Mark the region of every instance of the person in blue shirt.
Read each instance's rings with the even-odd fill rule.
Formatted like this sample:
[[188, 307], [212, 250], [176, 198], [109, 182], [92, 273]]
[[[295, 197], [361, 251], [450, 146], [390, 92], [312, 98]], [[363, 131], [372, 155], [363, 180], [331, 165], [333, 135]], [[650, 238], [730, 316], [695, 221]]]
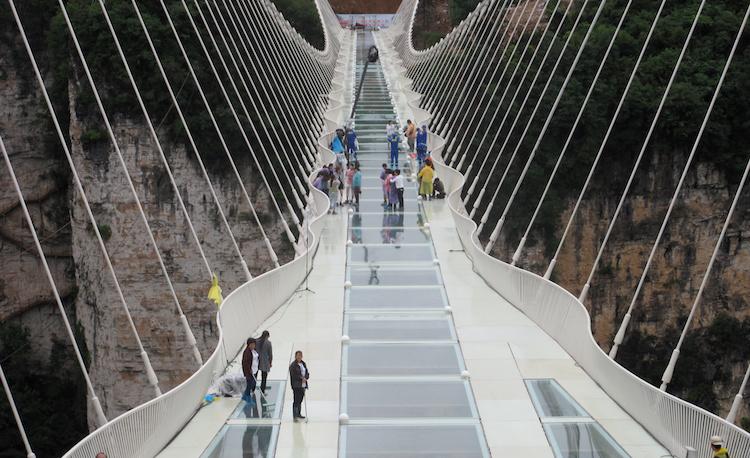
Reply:
[[417, 129], [416, 141], [416, 145], [418, 166], [417, 170], [421, 170], [423, 166], [425, 160], [427, 156], [427, 147], [428, 139], [427, 126], [422, 124], [422, 127]]
[[357, 153], [358, 149], [357, 140], [357, 135], [355, 131], [351, 128], [347, 128], [346, 137], [346, 144], [348, 156], [348, 161], [357, 161]]
[[331, 144], [331, 150], [336, 154], [344, 154], [344, 148], [343, 144], [341, 140], [338, 136], [335, 136]]
[[389, 123], [387, 130], [387, 139], [389, 144], [390, 150], [390, 165], [392, 169], [398, 168], [398, 158], [399, 148], [400, 136], [397, 129], [390, 124]]

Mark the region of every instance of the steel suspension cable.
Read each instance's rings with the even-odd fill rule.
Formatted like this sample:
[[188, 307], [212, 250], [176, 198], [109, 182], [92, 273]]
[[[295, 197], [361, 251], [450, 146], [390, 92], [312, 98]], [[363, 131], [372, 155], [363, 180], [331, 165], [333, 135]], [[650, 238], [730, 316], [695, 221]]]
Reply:
[[[228, 158], [246, 200], [251, 202], [243, 181], [230, 152], [220, 128], [200, 82], [172, 20], [171, 16], [163, 0], [159, 0], [168, 22], [173, 35], [178, 44], [185, 62], [205, 108], [219, 137], [222, 147]], [[260, 175], [270, 196], [273, 196], [273, 190], [265, 176], [254, 152], [250, 145], [250, 141], [228, 96], [211, 60], [208, 61], [225, 98], [229, 104], [230, 111], [251, 154], [256, 163]], [[296, 241], [275, 198], [270, 198], [280, 217], [289, 241], [296, 247]], [[135, 5], [135, 0], [131, 0], [135, 7], [140, 22], [142, 20], [142, 15]], [[291, 210], [291, 205], [286, 197], [286, 193], [282, 193], [289, 209]], [[141, 23], [144, 33], [148, 33], [145, 23]], [[276, 175], [278, 187], [282, 186]], [[292, 211], [293, 219], [297, 215]], [[199, 40], [206, 53], [205, 48], [199, 38]], [[256, 137], [260, 138], [255, 130]]]
[[227, 220], [225, 212], [209, 176], [199, 150], [196, 144], [191, 130], [176, 96], [151, 37], [146, 27], [135, 0], [130, 0], [148, 43], [161, 77], [170, 95], [171, 100], [177, 114], [182, 124], [191, 147], [197, 160], [203, 176], [208, 185], [210, 193], [216, 205], [221, 220], [228, 233], [234, 249], [239, 258], [244, 273], [249, 282], [252, 278], [236, 239]]
[[581, 105], [561, 151], [548, 179], [530, 220], [520, 241], [518, 246], [513, 255], [511, 265], [516, 265], [529, 235], [534, 222], [540, 211], [543, 203], [571, 142], [597, 84], [620, 32], [623, 24], [632, 4], [632, 0], [628, 0], [618, 23], [602, 58], [592, 81]]
[[[254, 58], [260, 62], [262, 58], [269, 62], [273, 61], [278, 68], [285, 68], [287, 73], [294, 76], [285, 81], [279, 78], [275, 79], [278, 90], [281, 94], [281, 100], [283, 101], [285, 110], [283, 110], [286, 122], [294, 126], [297, 135], [298, 145], [300, 152], [307, 152], [306, 159], [310, 170], [315, 166], [315, 158], [313, 153], [315, 146], [315, 139], [303, 130], [302, 126], [312, 124], [313, 116], [308, 117], [307, 121], [303, 121], [301, 115], [303, 111], [299, 104], [298, 98], [291, 98], [290, 93], [293, 88], [291, 83], [295, 83], [300, 74], [289, 67], [281, 65], [284, 60], [280, 58], [279, 53], [268, 52], [268, 45], [257, 31], [254, 23], [250, 26], [243, 20], [239, 20], [246, 40], [250, 41], [250, 31], [259, 45], [260, 55], [256, 51], [255, 47], [249, 46]], [[270, 85], [271, 79], [268, 75], [265, 66], [261, 65], [265, 81]], [[244, 18], [237, 10], [233, 2], [229, 2], [237, 18]], [[297, 119], [295, 123], [288, 120], [291, 116]], [[275, 96], [277, 92], [271, 91]], [[286, 81], [286, 86], [281, 85]]]
[[544, 275], [544, 279], [549, 279], [555, 266], [565, 240], [571, 228], [575, 217], [581, 205], [584, 196], [592, 179], [605, 147], [617, 121], [622, 108], [631, 88], [651, 40], [655, 31], [665, 5], [666, 0], [662, 0], [652, 22], [645, 40], [642, 46], [638, 57], [630, 74], [627, 82], [600, 146], [583, 185], [575, 205], [564, 230], [560, 241]]
[[[263, 43], [262, 47], [267, 59], [271, 56], [275, 59], [276, 66], [285, 70], [292, 78], [279, 80], [286, 83], [289, 92], [288, 96], [296, 110], [297, 117], [301, 120], [299, 126], [300, 133], [306, 140], [308, 157], [313, 167], [317, 161], [317, 139], [323, 125], [322, 112], [316, 108], [319, 101], [313, 90], [315, 81], [315, 76], [306, 64], [306, 59], [297, 59], [301, 63], [296, 71], [292, 68], [290, 62], [296, 59], [292, 46], [284, 46], [279, 40], [274, 44], [270, 41], [277, 39], [274, 33], [270, 34], [263, 40], [264, 34], [256, 25], [257, 21], [249, 20], [253, 15], [244, 2], [239, 2], [241, 18], [248, 28], [253, 31], [258, 43]], [[260, 19], [261, 15], [270, 19], [269, 12], [258, 7], [256, 14]], [[303, 109], [300, 101], [305, 101], [312, 107], [307, 110]], [[302, 73], [306, 73], [309, 83], [302, 84]], [[305, 132], [302, 131], [302, 125], [311, 127]], [[282, 36], [281, 41], [286, 42], [286, 37]], [[286, 58], [282, 58], [283, 52]]]
[[[479, 119], [479, 123], [483, 123], [486, 115], [490, 108], [490, 102], [494, 100], [509, 67], [514, 58], [520, 42], [520, 37], [514, 47], [513, 51], [507, 61], [499, 78], [492, 91], [487, 104], [483, 103], [491, 85], [491, 84], [501, 66], [496, 66], [478, 102], [476, 98], [480, 91], [475, 91], [468, 105], [461, 105], [458, 112], [463, 112], [462, 119], [457, 125], [459, 128], [463, 125], [474, 126], [479, 110], [463, 109], [467, 107], [486, 105]], [[498, 110], [503, 103], [505, 98], [518, 71], [521, 66], [535, 36], [544, 14], [539, 14], [537, 20], [532, 29], [532, 32], [525, 43], [523, 51], [516, 64], [513, 71], [506, 84], [503, 85], [505, 88], [498, 104]], [[459, 142], [459, 147], [465, 144], [467, 148], [464, 150], [464, 154], [460, 154], [460, 148], [457, 148], [453, 159], [460, 157], [457, 164], [454, 168], [460, 171], [468, 149], [476, 136], [478, 129], [472, 129], [472, 136], [468, 143]], [[480, 149], [478, 147], [464, 175], [468, 175], [473, 168]], [[529, 14], [523, 32], [527, 31], [533, 14]], [[464, 124], [470, 111], [472, 112], [472, 116], [468, 124]], [[453, 150], [453, 145], [458, 137], [455, 137], [451, 142], [448, 148]], [[557, 11], [559, 5], [562, 0], [557, 0], [553, 11]], [[486, 66], [483, 81], [491, 66]], [[549, 27], [550, 22], [549, 20], [544, 30], [545, 35]], [[541, 4], [540, 0], [534, 8], [538, 8]], [[485, 154], [483, 164], [489, 154]], [[542, 39], [546, 36], [543, 34]], [[503, 57], [499, 59], [502, 61]]]
[[750, 377], [750, 364], [746, 371], [737, 394], [736, 394], [734, 398], [729, 412], [726, 418], [727, 422], [734, 424], [740, 408], [743, 398], [743, 396], [747, 388]]
[[420, 104], [426, 111], [433, 111], [439, 97], [444, 87], [444, 82], [452, 72], [459, 57], [456, 56], [459, 50], [469, 39], [470, 31], [476, 20], [476, 14], [466, 18], [459, 27], [457, 35], [453, 37], [443, 53], [443, 57], [439, 65], [433, 68], [424, 83], [422, 91], [423, 97]]
[[[199, 366], [202, 365], [202, 358], [198, 349], [196, 340], [188, 323], [168, 272], [161, 253], [133, 182], [118, 142], [113, 130], [111, 122], [101, 99], [99, 92], [75, 31], [69, 19], [68, 13], [64, 3], [60, 0], [59, 3], [75, 48], [82, 65], [87, 81], [91, 88], [96, 104], [105, 126], [107, 134], [116, 154], [119, 163], [123, 170], [128, 187], [137, 207], [141, 221], [145, 227], [151, 247], [156, 257], [165, 280], [171, 297], [177, 311], [180, 322], [186, 335], [186, 339], [191, 347], [194, 357]], [[111, 24], [107, 14], [105, 18], [109, 27]], [[100, 7], [104, 6], [100, 0]]]
[[[296, 109], [292, 109], [292, 102], [289, 98], [289, 86], [282, 86], [282, 79], [275, 79], [275, 90], [264, 65], [260, 65], [261, 73], [267, 87], [272, 87], [271, 92], [275, 103], [272, 103], [272, 108], [279, 123], [292, 127], [296, 131], [291, 134], [300, 153], [308, 153], [304, 156], [306, 173], [310, 174], [315, 161], [311, 159], [311, 147], [312, 143], [306, 144], [305, 140], [310, 140], [302, 130], [302, 122]], [[255, 46], [249, 46], [240, 39], [249, 61], [253, 59], [261, 63], [261, 57], [270, 62], [265, 46], [259, 46], [260, 54], [256, 52]], [[238, 19], [235, 23], [234, 17], [240, 18], [240, 15], [233, 2], [229, 2], [235, 16], [229, 16], [236, 28], [242, 32], [248, 44], [251, 40], [250, 35], [247, 27]], [[281, 110], [284, 121], [279, 118], [277, 107], [283, 107]], [[291, 145], [289, 132], [285, 128], [284, 132], [288, 141]], [[258, 36], [253, 34], [257, 44], [262, 44]], [[228, 10], [227, 2], [223, 1], [224, 7]], [[307, 182], [304, 175], [302, 181]], [[310, 195], [305, 192], [309, 200]], [[281, 94], [280, 98], [277, 92]]]
[[[506, 8], [509, 1], [505, 0], [500, 7], [486, 13], [483, 22], [484, 30], [477, 33], [477, 37], [465, 58], [465, 65], [460, 65], [458, 71], [454, 72], [452, 80], [447, 83], [449, 87], [454, 88], [442, 102], [442, 107], [456, 107], [459, 103], [454, 103], [455, 97], [464, 91], [454, 90], [459, 84], [465, 88], [473, 85], [477, 68], [482, 64], [490, 53], [489, 50], [499, 37], [497, 44], [494, 48], [496, 53], [499, 49], [503, 49], [502, 55], [504, 56], [520, 24], [525, 9], [514, 7], [512, 14], [508, 15], [511, 8]], [[433, 128], [435, 132], [442, 136], [444, 132], [448, 135], [447, 125], [454, 116], [452, 111], [451, 113], [438, 119]], [[507, 18], [508, 22], [507, 27], [501, 27]], [[492, 17], [497, 12], [497, 18]], [[532, 3], [528, 2], [526, 7]]]
[[29, 441], [22, 421], [20, 416], [4, 372], [0, 364], [0, 381], [1, 381], [13, 416], [17, 426], [18, 431], [25, 448], [27, 458], [36, 458]]
[[[576, 19], [549, 75], [525, 126], [507, 163], [505, 169], [489, 203], [482, 217], [477, 230], [477, 236], [481, 233], [489, 217], [490, 212], [494, 206], [495, 201], [521, 147], [522, 142], [529, 130], [549, 88], [554, 78], [571, 41], [575, 31], [577, 30], [589, 0], [584, 0]], [[543, 62], [538, 69], [535, 79], [530, 86], [523, 103], [519, 108], [496, 158], [496, 164], [510, 141], [511, 135], [522, 115], [531, 94], [537, 78], [541, 73], [545, 62]], [[490, 151], [493, 147], [502, 130], [498, 129], [495, 134]], [[548, 49], [545, 58], [548, 57], [553, 47], [554, 41]], [[487, 182], [489, 182], [491, 175], [487, 175]], [[490, 174], [494, 172], [494, 166]]]
[[[583, 40], [579, 47], [573, 62], [567, 74], [551, 108], [526, 162], [506, 204], [504, 209], [491, 234], [488, 242], [484, 249], [486, 253], [490, 252], [502, 229], [503, 225], [511, 206], [537, 152], [546, 133], [573, 74], [581, 57], [596, 24], [608, 0], [601, 0], [599, 6]], [[523, 135], [517, 146], [520, 147], [524, 137]]]
[[[321, 95], [328, 94], [330, 86], [326, 84], [324, 72], [302, 47], [299, 40], [290, 39], [289, 35], [283, 34], [280, 28], [272, 28], [267, 31], [270, 38], [276, 38], [277, 48], [285, 50], [295, 60], [302, 63], [301, 67], [308, 74], [308, 80], [303, 84], [296, 72], [290, 72], [293, 76], [292, 80], [295, 84], [300, 94], [308, 94], [307, 98], [316, 108], [312, 112], [315, 118], [314, 135], [314, 145], [317, 138], [321, 133], [324, 125], [323, 114], [326, 108]], [[254, 23], [249, 18], [253, 17], [251, 9], [259, 14], [265, 14], [272, 22], [274, 17], [282, 21], [283, 16], [270, 2], [250, 3], [242, 3], [245, 13], [245, 23]], [[264, 36], [261, 30], [258, 36]]]
[[[644, 283], [672, 213], [709, 121], [744, 32], [750, 10], [750, 4], [748, 6], [728, 57], [726, 61], [695, 140], [662, 223], [647, 260], [627, 312], [628, 318], [624, 319], [621, 326], [624, 334], [631, 314]], [[677, 345], [673, 352], [668, 365], [662, 377], [661, 391], [665, 391], [672, 378], [675, 365], [679, 357], [681, 347], [686, 336], [698, 307], [723, 241], [739, 200], [750, 170], [750, 159], [747, 164], [716, 244], [703, 277]]]
[[668, 97], [669, 93], [678, 73], [680, 67], [700, 18], [702, 12], [706, 4], [706, 0], [701, 0], [688, 33], [659, 104], [656, 112], [633, 167], [627, 183], [616, 208], [599, 249], [587, 279], [579, 296], [579, 301], [584, 302], [587, 296], [594, 275], [597, 269], [605, 248], [628, 194], [642, 159], [653, 134]]
[[[522, 75], [519, 80], [513, 95], [504, 112], [503, 117], [497, 129], [489, 148], [487, 148], [479, 171], [484, 169], [501, 131], [526, 81], [528, 75], [545, 40], [552, 22], [550, 18], [546, 25], [543, 33]], [[532, 90], [538, 79], [548, 58], [571, 8], [573, 1], [568, 3], [550, 41], [546, 51], [532, 80], [521, 107], [525, 106]], [[498, 163], [501, 156], [497, 155], [490, 170], [485, 183], [475, 201], [469, 216], [473, 218], [476, 211], [486, 191], [486, 186]], [[512, 76], [487, 126], [494, 126], [497, 115], [501, 112], [505, 98], [513, 80]], [[465, 207], [471, 199], [482, 174], [477, 172], [474, 177], [463, 200]], [[482, 137], [476, 150], [481, 150], [490, 130], [485, 128]], [[475, 131], [467, 146], [471, 145], [476, 133]], [[557, 11], [560, 3], [558, 0], [558, 4], [553, 11]], [[485, 112], [490, 107], [488, 103]], [[481, 119], [484, 119], [484, 112]], [[494, 98], [493, 94], [490, 100]]]
[[[544, 15], [542, 13], [534, 27], [534, 31], [528, 42], [511, 75], [489, 123], [485, 124], [488, 128], [484, 130], [482, 137], [476, 150], [481, 151], [490, 126], [494, 125], [495, 120], [502, 109], [506, 97], [521, 66], [535, 34]], [[528, 64], [525, 69], [519, 80], [511, 102], [506, 110], [500, 125], [502, 128], [519, 93], [543, 44], [552, 23], [552, 18], [558, 10], [560, 6], [561, 0], [557, 0], [550, 17], [545, 26], [539, 41], [535, 47]], [[474, 176], [463, 200], [464, 207], [466, 206], [474, 193], [481, 174], [478, 171]], [[491, 149], [487, 149], [478, 170], [483, 170], [489, 160]], [[474, 129], [469, 142], [459, 144], [459, 148], [463, 145], [467, 148], [474, 142], [479, 129]], [[486, 102], [484, 110], [477, 123], [484, 124], [484, 120], [490, 108], [490, 104]], [[474, 168], [476, 154], [463, 175], [468, 176]], [[478, 111], [475, 110], [468, 124], [470, 126], [475, 125], [476, 118]], [[494, 100], [500, 86], [496, 85], [491, 94], [489, 100]], [[485, 92], [479, 100], [478, 104], [482, 105], [488, 91]], [[480, 196], [484, 195], [485, 189], [480, 190]], [[457, 167], [460, 171], [461, 162], [460, 160]], [[474, 106], [473, 98], [469, 106]], [[563, 17], [567, 16], [567, 9]], [[567, 7], [570, 8], [570, 2]], [[459, 149], [455, 151], [458, 154]]]
[[[85, 363], [66, 311], [63, 305], [56, 283], [52, 274], [23, 194], [3, 140], [0, 135], [0, 150], [2, 154], [12, 183], [26, 222], [32, 236], [36, 250], [54, 297], [57, 308], [60, 313], [68, 339], [72, 345], [78, 367], [83, 377], [94, 412], [97, 427], [104, 425], [108, 422], [102, 408], [101, 403], [95, 391], [87, 370]], [[31, 457], [31, 449], [25, 436], [21, 422], [14, 405], [10, 391], [6, 385], [6, 393], [9, 397], [9, 402], [14, 412], [27, 452]], [[16, 14], [14, 6], [12, 13]], [[4, 379], [3, 384], [8, 384]]]
[[171, 185], [179, 204], [180, 208], [187, 223], [192, 237], [198, 249], [209, 279], [213, 277], [213, 271], [207, 259], [202, 245], [186, 207], [178, 186], [176, 183], [173, 173], [165, 154], [148, 111], [143, 100], [140, 90], [133, 76], [130, 65], [126, 58], [122, 49], [120, 40], [113, 27], [110, 17], [103, 0], [99, 0], [100, 6], [104, 15], [108, 28], [118, 51], [118, 54], [124, 66], [130, 83], [133, 90], [158, 153], [169, 179]]
[[[455, 60], [453, 69], [446, 73], [450, 76], [443, 83], [441, 95], [436, 98], [436, 102], [431, 109], [438, 113], [442, 113], [450, 107], [455, 94], [455, 88], [458, 81], [461, 81], [470, 67], [469, 62], [477, 63], [475, 57], [479, 52], [483, 52], [486, 47], [479, 45], [489, 37], [493, 30], [497, 29], [496, 24], [501, 26], [507, 17], [508, 9], [498, 8], [491, 9], [491, 6], [483, 6], [476, 16], [474, 28], [470, 28], [471, 33], [467, 34], [468, 40], [465, 48], [457, 60]], [[431, 129], [437, 129], [443, 119], [450, 116], [450, 114], [440, 114], [433, 118]], [[513, 14], [506, 28], [506, 32], [513, 22], [517, 9], [514, 9]], [[501, 16], [496, 23], [492, 20], [496, 12]], [[503, 6], [507, 4], [507, 0], [503, 0]], [[495, 5], [499, 4], [496, 0]]]
[[[233, 88], [239, 102], [247, 119], [252, 119], [242, 96], [234, 81], [232, 74], [224, 58], [207, 21], [197, 1], [195, 3], [203, 24], [207, 31], [214, 49], [218, 55], [223, 68]], [[262, 119], [263, 117], [254, 98], [250, 95], [250, 90], [242, 77], [242, 73], [218, 23], [212, 9], [209, 5], [208, 9], [215, 27], [219, 32], [220, 37], [237, 73], [258, 118]], [[186, 10], [194, 31], [198, 37], [205, 56], [213, 69], [214, 64], [209, 52], [188, 10]], [[281, 168], [290, 187], [298, 208], [301, 212], [304, 206], [295, 190], [295, 183], [288, 174], [287, 168], [282, 166]], [[272, 163], [270, 157], [259, 133], [255, 127], [255, 123], [251, 123], [252, 129], [258, 141], [262, 151], [270, 166]], [[301, 237], [304, 233], [295, 212], [287, 199], [287, 205]], [[271, 148], [274, 152], [280, 164], [284, 163], [278, 151], [281, 141], [277, 133], [276, 138], [277, 145]], [[269, 142], [273, 144], [274, 142], [265, 123], [261, 122], [263, 131]], [[283, 187], [274, 167], [270, 167], [282, 192]], [[250, 81], [255, 93], [260, 94], [251, 77]], [[264, 105], [264, 112], [270, 122], [270, 117]], [[219, 74], [215, 73], [216, 79], [220, 81]], [[300, 188], [300, 193], [305, 194], [304, 188]], [[231, 103], [230, 98], [226, 97], [227, 103]], [[239, 53], [239, 49], [235, 46], [235, 50]], [[244, 67], [248, 75], [250, 71]], [[292, 166], [291, 159], [288, 164]]]
[[125, 314], [128, 325], [133, 335], [139, 350], [139, 354], [145, 367], [147, 377], [157, 396], [161, 394], [158, 384], [158, 380], [143, 345], [121, 288], [109, 255], [105, 245], [99, 228], [84, 190], [69, 148], [58, 118], [42, 77], [33, 52], [28, 41], [26, 33], [16, 9], [14, 0], [8, 0], [12, 10], [15, 21], [19, 29], [22, 40], [47, 107], [52, 119], [55, 130], [68, 162], [73, 178], [76, 189], [80, 195], [82, 202], [98, 244], [102, 252], [107, 269], [113, 281], [117, 296]]

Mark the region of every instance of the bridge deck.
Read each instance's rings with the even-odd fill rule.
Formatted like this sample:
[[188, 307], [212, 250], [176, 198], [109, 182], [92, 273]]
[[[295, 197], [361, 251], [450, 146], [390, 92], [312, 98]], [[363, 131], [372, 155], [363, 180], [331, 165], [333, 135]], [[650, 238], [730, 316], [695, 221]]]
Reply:
[[[498, 456], [550, 457], [554, 456], [577, 457], [613, 456], [619, 445], [629, 456], [651, 458], [669, 455], [662, 447], [602, 391], [548, 335], [485, 284], [463, 253], [446, 201], [418, 202], [413, 181], [407, 185], [405, 213], [388, 212], [380, 204], [379, 163], [387, 161], [382, 127], [390, 112], [379, 66], [374, 67], [363, 92], [366, 102], [358, 115], [364, 183], [360, 211], [350, 217], [344, 210], [328, 217], [308, 285], [314, 292], [299, 292], [257, 330], [247, 330], [250, 335], [269, 329], [274, 346], [275, 364], [268, 378], [275, 381], [264, 399], [256, 395], [257, 406], [248, 406], [238, 398], [220, 398], [202, 409], [160, 456], [164, 457], [221, 456], [333, 457], [346, 450], [349, 456], [415, 456], [404, 451], [408, 443], [430, 456]], [[288, 362], [297, 348], [303, 351], [311, 373], [306, 409], [308, 422], [294, 422], [291, 416], [292, 393], [286, 382]], [[339, 426], [339, 413], [349, 414], [349, 424]], [[352, 336], [342, 353], [341, 334]], [[228, 372], [242, 372], [237, 360]], [[346, 278], [354, 284], [349, 292], [343, 287]], [[468, 370], [469, 380], [462, 377], [461, 371]], [[442, 451], [429, 453], [433, 445]]]

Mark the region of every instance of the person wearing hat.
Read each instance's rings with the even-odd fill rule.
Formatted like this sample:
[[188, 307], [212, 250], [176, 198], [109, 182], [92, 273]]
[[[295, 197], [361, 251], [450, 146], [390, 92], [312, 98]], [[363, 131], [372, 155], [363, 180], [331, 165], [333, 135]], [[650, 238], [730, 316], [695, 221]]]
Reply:
[[710, 438], [710, 445], [713, 452], [713, 458], [730, 458], [729, 452], [723, 445], [723, 441], [721, 437], [717, 435], [715, 435]]

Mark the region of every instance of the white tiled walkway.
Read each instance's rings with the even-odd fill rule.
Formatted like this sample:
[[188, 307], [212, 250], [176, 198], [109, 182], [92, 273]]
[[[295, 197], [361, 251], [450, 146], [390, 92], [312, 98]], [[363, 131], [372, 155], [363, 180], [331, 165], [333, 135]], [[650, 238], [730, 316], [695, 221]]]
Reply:
[[450, 212], [445, 201], [432, 201], [425, 204], [433, 239], [441, 265], [443, 276], [467, 367], [471, 374], [471, 381], [489, 446], [494, 457], [553, 457], [552, 452], [523, 380], [530, 378], [554, 378], [633, 458], [656, 458], [670, 455], [659, 444], [600, 389], [557, 344], [524, 315], [489, 288], [480, 276], [474, 273], [470, 262], [461, 251], [461, 244], [455, 230]]

